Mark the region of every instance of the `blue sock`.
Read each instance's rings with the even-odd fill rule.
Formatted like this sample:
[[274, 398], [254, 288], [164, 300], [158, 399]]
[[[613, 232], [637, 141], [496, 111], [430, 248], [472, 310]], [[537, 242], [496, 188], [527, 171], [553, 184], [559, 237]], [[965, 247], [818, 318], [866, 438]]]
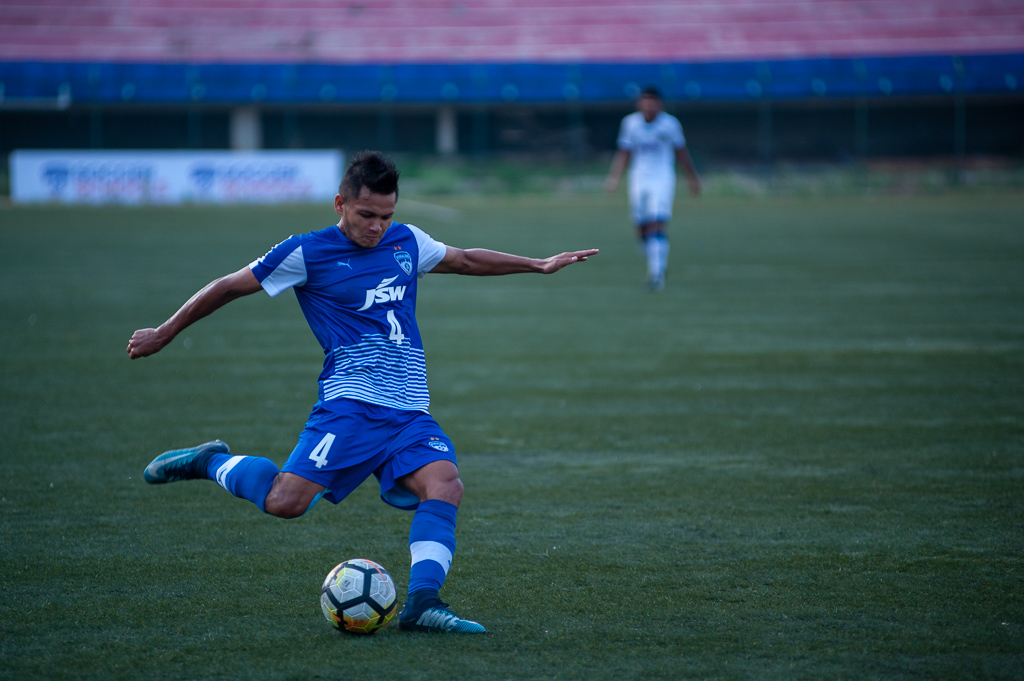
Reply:
[[260, 457], [242, 456], [233, 456], [226, 454], [214, 454], [207, 465], [207, 476], [238, 497], [249, 500], [265, 512], [265, 500], [279, 471], [276, 465], [268, 459]]
[[455, 533], [457, 507], [447, 502], [438, 500], [428, 500], [420, 503], [415, 513], [410, 530], [410, 548], [412, 563], [410, 574], [408, 594], [423, 590], [439, 591], [446, 578], [456, 546]]

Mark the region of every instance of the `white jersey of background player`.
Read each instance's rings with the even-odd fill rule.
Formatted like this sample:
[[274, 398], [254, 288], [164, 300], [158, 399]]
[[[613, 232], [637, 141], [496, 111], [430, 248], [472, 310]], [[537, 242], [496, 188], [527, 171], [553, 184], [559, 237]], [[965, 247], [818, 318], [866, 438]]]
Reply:
[[676, 179], [674, 162], [679, 161], [687, 175], [690, 191], [696, 196], [700, 194], [701, 186], [686, 144], [681, 125], [678, 119], [662, 111], [662, 98], [657, 89], [648, 87], [642, 92], [637, 104], [638, 111], [628, 115], [622, 121], [617, 143], [618, 149], [612, 163], [606, 185], [608, 192], [615, 192], [624, 169], [629, 166], [629, 196], [632, 218], [638, 229], [638, 236], [642, 239], [648, 263], [648, 284], [654, 290], [662, 290], [668, 260], [669, 246], [665, 228], [672, 214]]

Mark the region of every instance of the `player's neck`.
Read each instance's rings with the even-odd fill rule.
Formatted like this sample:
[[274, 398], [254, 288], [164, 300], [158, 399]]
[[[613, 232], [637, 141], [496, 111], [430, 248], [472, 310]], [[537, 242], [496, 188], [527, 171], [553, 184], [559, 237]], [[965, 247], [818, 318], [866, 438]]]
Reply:
[[344, 219], [340, 219], [336, 226], [336, 227], [340, 232], [343, 236], [346, 239], [354, 244], [356, 243], [352, 238], [349, 233], [344, 223]]

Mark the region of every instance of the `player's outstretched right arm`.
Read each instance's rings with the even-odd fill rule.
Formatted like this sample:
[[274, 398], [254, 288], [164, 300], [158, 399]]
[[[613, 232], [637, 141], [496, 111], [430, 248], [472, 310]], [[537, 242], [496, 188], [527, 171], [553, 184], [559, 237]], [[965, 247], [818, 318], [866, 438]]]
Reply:
[[166, 346], [185, 328], [235, 299], [259, 291], [262, 287], [248, 266], [234, 273], [227, 275], [211, 282], [195, 294], [172, 316], [157, 328], [140, 329], [135, 331], [128, 344], [127, 351], [131, 359], [141, 358], [154, 354]]

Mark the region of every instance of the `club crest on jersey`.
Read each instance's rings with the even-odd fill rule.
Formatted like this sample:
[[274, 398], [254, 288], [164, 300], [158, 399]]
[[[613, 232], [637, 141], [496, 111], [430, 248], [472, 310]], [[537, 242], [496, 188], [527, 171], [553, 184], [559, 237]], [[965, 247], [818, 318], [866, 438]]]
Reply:
[[388, 286], [399, 277], [395, 276], [384, 280], [374, 288], [366, 291], [366, 297], [364, 305], [356, 311], [362, 311], [370, 308], [373, 304], [394, 301], [399, 301], [403, 300], [407, 286]]
[[395, 259], [403, 271], [409, 276], [412, 272], [412, 259], [410, 254], [405, 251], [398, 251], [394, 253]]
[[431, 437], [427, 443], [430, 446], [436, 450], [443, 452], [448, 452], [449, 448], [446, 443], [436, 438]]

